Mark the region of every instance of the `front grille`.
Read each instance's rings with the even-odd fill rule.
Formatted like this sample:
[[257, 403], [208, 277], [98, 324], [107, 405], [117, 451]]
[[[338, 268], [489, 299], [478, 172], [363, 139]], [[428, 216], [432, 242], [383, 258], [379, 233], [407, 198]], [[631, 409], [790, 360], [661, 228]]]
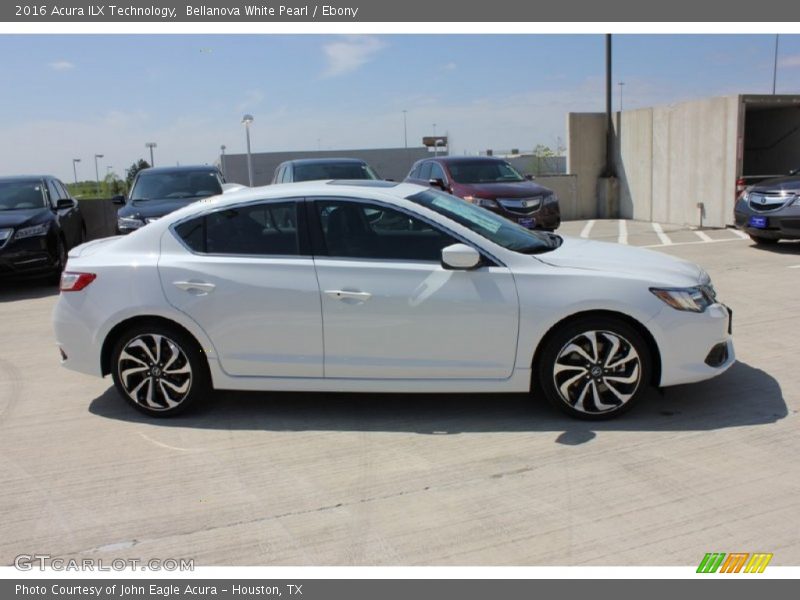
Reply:
[[510, 212], [517, 214], [527, 215], [532, 213], [538, 211], [541, 206], [543, 200], [542, 196], [532, 196], [534, 197], [518, 198], [498, 198], [497, 201], [502, 207]]
[[777, 193], [771, 193], [751, 192], [749, 196], [749, 205], [752, 210], [759, 212], [767, 212], [780, 209], [788, 203], [793, 201], [796, 197], [794, 194], [788, 195]]

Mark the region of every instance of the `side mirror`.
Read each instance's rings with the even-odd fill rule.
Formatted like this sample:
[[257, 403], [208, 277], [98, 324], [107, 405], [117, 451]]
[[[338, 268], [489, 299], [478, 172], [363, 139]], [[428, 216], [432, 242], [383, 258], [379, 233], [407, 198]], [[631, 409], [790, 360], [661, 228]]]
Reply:
[[111, 198], [112, 203], [116, 205], [124, 205], [126, 201], [125, 195], [116, 195]]
[[444, 191], [446, 191], [446, 185], [443, 179], [439, 178], [433, 178], [429, 180], [429, 185], [434, 187], [438, 187]]
[[479, 252], [473, 248], [464, 244], [458, 243], [443, 248], [441, 252], [441, 260], [443, 268], [450, 270], [470, 270], [479, 267], [482, 263], [482, 258]]
[[56, 201], [56, 210], [63, 210], [75, 208], [78, 204], [76, 200], [71, 199], [67, 198], [63, 198]]

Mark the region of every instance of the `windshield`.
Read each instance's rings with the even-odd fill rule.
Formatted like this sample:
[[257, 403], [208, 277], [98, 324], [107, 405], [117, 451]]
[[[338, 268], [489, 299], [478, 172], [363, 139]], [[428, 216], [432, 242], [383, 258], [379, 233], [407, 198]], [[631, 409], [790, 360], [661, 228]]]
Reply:
[[379, 178], [373, 169], [364, 163], [360, 163], [345, 162], [343, 163], [326, 163], [295, 165], [294, 170], [293, 181], [297, 182], [304, 181], [336, 179], [370, 179], [375, 180]]
[[561, 238], [554, 234], [531, 231], [491, 212], [449, 194], [430, 189], [406, 198], [447, 217], [500, 246], [512, 251], [529, 254], [545, 252], [558, 247], [561, 243]]
[[524, 181], [524, 177], [509, 164], [501, 161], [477, 161], [465, 161], [453, 162], [448, 165], [452, 177], [456, 182], [466, 184], [516, 182]]
[[221, 194], [222, 190], [219, 179], [213, 171], [189, 171], [183, 172], [141, 173], [138, 178], [131, 192], [131, 200], [173, 199], [198, 198]]
[[43, 186], [41, 180], [32, 180], [28, 181], [12, 181], [0, 182], [0, 210], [14, 210], [38, 208], [42, 208], [46, 206], [45, 199], [43, 193]]

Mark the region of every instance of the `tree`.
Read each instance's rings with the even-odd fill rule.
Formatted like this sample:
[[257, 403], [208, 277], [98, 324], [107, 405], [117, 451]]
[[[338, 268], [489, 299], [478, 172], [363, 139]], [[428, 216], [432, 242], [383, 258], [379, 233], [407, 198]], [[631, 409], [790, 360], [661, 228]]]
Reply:
[[533, 171], [536, 175], [540, 175], [548, 171], [548, 160], [556, 155], [550, 147], [542, 144], [537, 144], [533, 150], [533, 162], [532, 160]]
[[134, 178], [139, 171], [150, 167], [149, 163], [143, 159], [139, 159], [138, 161], [133, 163], [126, 171], [126, 183], [127, 189], [130, 189], [132, 183]]
[[117, 177], [115, 173], [108, 173], [102, 183], [103, 197], [112, 197], [124, 192], [124, 182]]

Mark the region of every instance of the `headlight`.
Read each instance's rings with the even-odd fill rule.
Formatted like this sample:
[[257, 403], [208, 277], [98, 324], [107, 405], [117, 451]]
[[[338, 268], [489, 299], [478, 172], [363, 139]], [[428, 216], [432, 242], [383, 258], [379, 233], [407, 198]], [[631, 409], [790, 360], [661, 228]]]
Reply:
[[474, 196], [465, 196], [464, 198], [465, 200], [474, 204], [477, 206], [488, 208], [493, 208], [497, 207], [497, 202], [494, 200], [482, 198]]
[[13, 233], [13, 229], [9, 228], [0, 228], [0, 244], [1, 244], [7, 240], [11, 235]]
[[554, 204], [558, 202], [558, 198], [556, 194], [554, 193], [549, 195], [545, 196], [544, 201], [545, 204]]
[[144, 221], [138, 218], [120, 217], [118, 220], [118, 229], [137, 229], [145, 225]]
[[715, 303], [716, 297], [714, 289], [709, 285], [703, 285], [699, 286], [686, 288], [650, 288], [651, 292], [666, 303], [677, 310], [701, 313], [709, 306]]
[[14, 235], [15, 239], [22, 239], [37, 236], [46, 235], [49, 229], [49, 223], [44, 223], [38, 225], [20, 228], [21, 229], [17, 229]]

